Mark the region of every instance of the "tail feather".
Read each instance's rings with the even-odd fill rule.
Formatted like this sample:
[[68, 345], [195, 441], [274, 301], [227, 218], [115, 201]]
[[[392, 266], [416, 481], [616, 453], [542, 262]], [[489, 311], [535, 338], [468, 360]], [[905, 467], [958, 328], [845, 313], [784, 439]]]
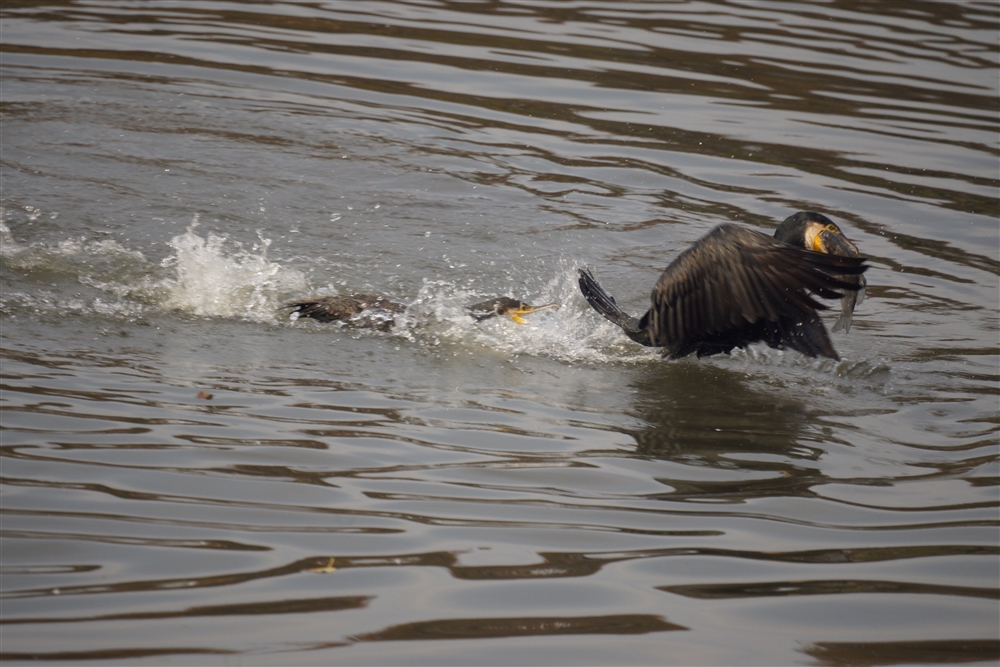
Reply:
[[586, 269], [579, 269], [579, 283], [582, 294], [591, 306], [608, 320], [620, 327], [624, 328], [632, 318], [617, 306], [616, 300], [612, 297], [599, 285], [591, 272]]
[[645, 346], [654, 346], [650, 338], [649, 332], [643, 320], [633, 317], [618, 307], [615, 299], [608, 294], [598, 283], [590, 271], [586, 269], [579, 269], [579, 286], [584, 297], [593, 308], [608, 320], [623, 330], [626, 335], [634, 341]]

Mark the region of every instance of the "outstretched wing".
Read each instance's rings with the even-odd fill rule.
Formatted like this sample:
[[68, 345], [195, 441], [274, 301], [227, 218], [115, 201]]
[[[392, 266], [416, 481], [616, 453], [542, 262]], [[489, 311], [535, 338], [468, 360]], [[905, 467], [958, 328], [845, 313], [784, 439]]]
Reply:
[[757, 341], [763, 341], [774, 347], [790, 347], [810, 356], [838, 357], [816, 312], [827, 307], [810, 296], [810, 292], [824, 298], [839, 298], [844, 290], [854, 290], [858, 287], [834, 276], [855, 276], [865, 270], [862, 258], [837, 256], [810, 251], [776, 241], [770, 237], [732, 224], [725, 224], [716, 228], [685, 251], [664, 270], [652, 292], [649, 316], [649, 328], [653, 344], [664, 348], [665, 354], [675, 358], [698, 352], [700, 356], [722, 352]]

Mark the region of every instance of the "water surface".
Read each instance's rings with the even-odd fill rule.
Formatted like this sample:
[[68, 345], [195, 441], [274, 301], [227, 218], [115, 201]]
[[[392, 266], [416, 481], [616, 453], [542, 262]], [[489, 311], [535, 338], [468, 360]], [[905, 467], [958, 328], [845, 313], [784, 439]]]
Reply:
[[[136, 2], [4, 2], [0, 58], [2, 401], [2, 655], [5, 660], [145, 664], [995, 664], [1000, 657], [998, 489], [1000, 237], [997, 8], [990, 2]], [[576, 270], [587, 265], [627, 310], [642, 312], [658, 273], [679, 251], [722, 221], [766, 231], [803, 208], [831, 215], [870, 259], [869, 290], [850, 333], [832, 336], [842, 360], [814, 360], [757, 346], [728, 357], [664, 362], [599, 318], [577, 293]], [[292, 320], [281, 306], [292, 298], [357, 291], [380, 293], [410, 306], [393, 332], [376, 332]], [[467, 318], [462, 306], [501, 294], [563, 305], [524, 324]]]

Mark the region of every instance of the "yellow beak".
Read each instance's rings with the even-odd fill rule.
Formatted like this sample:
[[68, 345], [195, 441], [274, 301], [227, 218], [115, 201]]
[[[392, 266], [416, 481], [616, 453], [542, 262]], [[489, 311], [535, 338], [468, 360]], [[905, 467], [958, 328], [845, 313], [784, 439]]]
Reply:
[[519, 324], [527, 324], [527, 322], [520, 316], [552, 308], [558, 308], [561, 306], [557, 303], [551, 303], [539, 306], [533, 306], [526, 304], [522, 304], [517, 311], [509, 314], [512, 319]]

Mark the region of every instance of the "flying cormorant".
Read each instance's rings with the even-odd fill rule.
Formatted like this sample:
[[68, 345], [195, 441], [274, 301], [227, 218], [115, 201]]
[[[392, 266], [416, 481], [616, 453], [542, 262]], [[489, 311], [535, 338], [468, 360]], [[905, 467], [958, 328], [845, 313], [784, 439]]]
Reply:
[[640, 318], [631, 317], [617, 306], [615, 299], [606, 293], [587, 269], [580, 269], [579, 283], [583, 295], [594, 308], [636, 342], [646, 346], [661, 347], [665, 358], [676, 359], [695, 353], [699, 357], [725, 353], [761, 340], [776, 349], [792, 348], [810, 357], [823, 356], [839, 360], [817, 311], [828, 309], [809, 294], [831, 299], [842, 297], [842, 314], [835, 328], [849, 329], [853, 309], [866, 283], [862, 274], [867, 268], [857, 249], [828, 217], [812, 212], [799, 212], [783, 221], [772, 237], [732, 224], [719, 225], [679, 255], [663, 272], [652, 291], [650, 309]]
[[[328, 296], [291, 302], [285, 305], [301, 317], [308, 317], [324, 322], [340, 321], [356, 326], [375, 328], [386, 332], [395, 325], [395, 316], [407, 310], [404, 305], [389, 300], [382, 296], [366, 294], [354, 294], [345, 296]], [[499, 297], [465, 307], [466, 312], [478, 322], [496, 316], [507, 316], [522, 325], [527, 322], [520, 316], [560, 306], [556, 303], [534, 306], [510, 297]]]

